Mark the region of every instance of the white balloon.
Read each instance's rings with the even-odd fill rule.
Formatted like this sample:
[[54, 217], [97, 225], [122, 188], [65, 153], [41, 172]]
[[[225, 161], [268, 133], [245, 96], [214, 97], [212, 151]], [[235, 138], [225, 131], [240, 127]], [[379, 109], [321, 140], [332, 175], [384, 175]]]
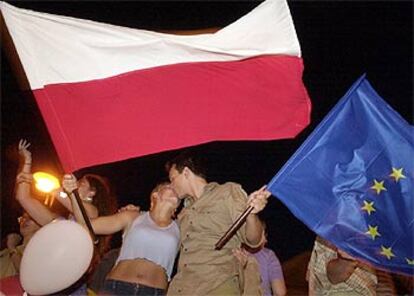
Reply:
[[46, 225], [36, 232], [25, 248], [20, 267], [20, 278], [21, 284], [25, 291], [33, 295], [42, 295], [54, 293], [62, 290], [68, 287], [77, 281], [87, 271], [93, 255], [93, 244], [90, 236], [87, 230], [75, 222], [66, 220], [58, 220]]

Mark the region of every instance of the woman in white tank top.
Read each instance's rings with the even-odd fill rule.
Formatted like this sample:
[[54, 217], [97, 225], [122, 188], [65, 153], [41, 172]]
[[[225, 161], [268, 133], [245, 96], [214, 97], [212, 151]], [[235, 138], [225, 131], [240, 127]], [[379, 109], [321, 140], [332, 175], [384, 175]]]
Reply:
[[[151, 207], [149, 212], [141, 212], [134, 210], [126, 210], [110, 216], [99, 217], [90, 221], [96, 234], [111, 234], [123, 230], [123, 242], [118, 260], [107, 277], [102, 291], [103, 295], [165, 295], [171, 275], [173, 264], [179, 248], [179, 229], [172, 217], [179, 204], [177, 195], [169, 183], [162, 183], [154, 188], [151, 194]], [[76, 178], [72, 175], [65, 175], [63, 185], [67, 192], [72, 192], [76, 187]], [[79, 221], [84, 224], [82, 216], [74, 198], [71, 194], [75, 217]]]

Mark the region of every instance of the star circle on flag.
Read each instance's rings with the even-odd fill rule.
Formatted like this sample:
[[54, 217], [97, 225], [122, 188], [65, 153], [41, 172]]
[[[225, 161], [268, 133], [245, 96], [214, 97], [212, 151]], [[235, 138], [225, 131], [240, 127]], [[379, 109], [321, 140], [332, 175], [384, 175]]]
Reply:
[[403, 168], [398, 169], [393, 167], [392, 169], [392, 173], [389, 176], [393, 178], [396, 181], [394, 182], [398, 182], [400, 179], [405, 178], [407, 177], [402, 173], [403, 169]]
[[386, 191], [386, 188], [384, 186], [384, 181], [378, 182], [378, 181], [374, 179], [374, 185], [371, 187], [370, 188], [375, 190], [377, 195], [378, 195], [382, 192], [380, 191]]

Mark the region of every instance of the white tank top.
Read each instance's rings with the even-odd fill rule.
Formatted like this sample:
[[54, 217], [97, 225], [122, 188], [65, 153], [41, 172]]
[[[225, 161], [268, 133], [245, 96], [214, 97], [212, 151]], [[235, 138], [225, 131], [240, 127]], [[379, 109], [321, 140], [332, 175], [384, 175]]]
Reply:
[[180, 235], [177, 223], [174, 221], [169, 225], [165, 227], [158, 226], [152, 219], [148, 212], [144, 212], [135, 219], [128, 231], [123, 234], [123, 243], [116, 263], [123, 260], [138, 259], [145, 259], [153, 262], [163, 267], [165, 270], [169, 280], [170, 280], [175, 258], [178, 252], [179, 247]]

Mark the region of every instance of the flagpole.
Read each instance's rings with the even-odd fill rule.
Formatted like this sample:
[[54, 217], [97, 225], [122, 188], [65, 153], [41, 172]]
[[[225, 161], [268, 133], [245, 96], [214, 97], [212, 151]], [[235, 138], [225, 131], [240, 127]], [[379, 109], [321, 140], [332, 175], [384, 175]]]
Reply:
[[250, 206], [246, 208], [246, 209], [236, 220], [230, 227], [226, 232], [215, 245], [215, 250], [221, 250], [224, 246], [233, 236], [245, 222], [247, 217], [252, 211], [255, 207]]
[[80, 209], [84, 220], [91, 236], [93, 243], [96, 244], [98, 243], [98, 240], [92, 226], [89, 218], [87, 215], [86, 211], [82, 202], [77, 188], [71, 192], [74, 194], [77, 203]]

